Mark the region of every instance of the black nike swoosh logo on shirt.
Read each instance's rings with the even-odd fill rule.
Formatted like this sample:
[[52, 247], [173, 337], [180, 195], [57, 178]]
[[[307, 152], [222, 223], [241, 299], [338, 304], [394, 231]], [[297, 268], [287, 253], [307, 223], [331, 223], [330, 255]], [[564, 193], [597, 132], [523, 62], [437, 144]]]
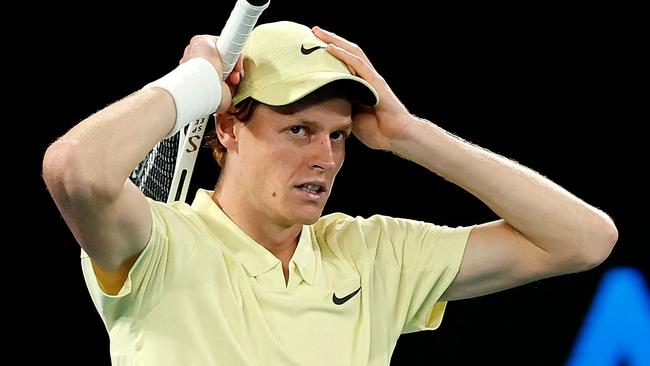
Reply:
[[335, 304], [340, 305], [341, 305], [349, 300], [357, 294], [361, 289], [361, 287], [359, 287], [359, 288], [350, 294], [341, 298], [339, 298], [334, 294], [333, 293], [332, 299]]
[[304, 45], [301, 45], [301, 53], [305, 55], [307, 55], [319, 49], [323, 48], [325, 48], [321, 46], [317, 46], [305, 49]]

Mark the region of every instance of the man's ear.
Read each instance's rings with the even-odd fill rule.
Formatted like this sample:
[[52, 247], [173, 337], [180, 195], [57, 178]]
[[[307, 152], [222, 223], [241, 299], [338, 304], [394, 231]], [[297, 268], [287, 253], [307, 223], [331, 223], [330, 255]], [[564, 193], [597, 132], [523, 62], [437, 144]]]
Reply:
[[223, 146], [229, 150], [237, 150], [237, 141], [236, 130], [235, 125], [237, 121], [236, 117], [229, 113], [221, 113], [216, 116], [216, 130], [217, 136], [220, 142]]

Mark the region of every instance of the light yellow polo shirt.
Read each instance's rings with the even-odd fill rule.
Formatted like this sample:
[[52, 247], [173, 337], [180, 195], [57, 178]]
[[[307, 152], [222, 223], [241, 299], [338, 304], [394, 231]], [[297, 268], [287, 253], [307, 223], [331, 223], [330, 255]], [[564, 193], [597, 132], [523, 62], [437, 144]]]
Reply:
[[131, 270], [121, 290], [114, 296], [103, 293], [97, 282], [90, 259], [82, 252], [82, 269], [92, 298], [109, 332], [112, 365], [328, 365], [388, 365], [400, 333], [437, 328], [441, 322], [446, 302], [436, 302], [457, 274], [471, 227], [448, 228], [417, 221], [376, 215], [369, 218], [352, 217], [339, 213], [323, 216], [316, 224], [304, 226], [295, 252], [289, 264], [289, 282], [285, 282], [280, 260], [252, 239], [224, 214], [211, 198], [211, 192], [200, 190], [191, 206], [184, 203], [164, 204], [149, 200], [154, 223], [151, 238]]

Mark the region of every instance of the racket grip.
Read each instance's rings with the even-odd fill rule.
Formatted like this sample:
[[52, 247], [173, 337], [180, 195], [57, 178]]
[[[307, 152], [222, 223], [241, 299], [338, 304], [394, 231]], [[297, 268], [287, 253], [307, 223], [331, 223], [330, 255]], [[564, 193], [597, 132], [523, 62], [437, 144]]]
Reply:
[[221, 56], [223, 68], [222, 76], [222, 80], [225, 80], [234, 68], [249, 35], [256, 23], [263, 10], [267, 8], [271, 0], [263, 1], [238, 0], [230, 15], [221, 33], [217, 42], [217, 48]]

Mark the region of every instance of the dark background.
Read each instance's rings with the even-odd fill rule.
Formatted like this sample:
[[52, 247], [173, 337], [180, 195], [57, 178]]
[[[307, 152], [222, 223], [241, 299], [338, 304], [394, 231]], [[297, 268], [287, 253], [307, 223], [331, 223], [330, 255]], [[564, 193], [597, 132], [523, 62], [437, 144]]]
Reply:
[[[274, 0], [259, 22], [290, 20], [331, 30], [360, 45], [410, 111], [470, 141], [529, 166], [612, 216], [619, 228], [620, 240], [611, 257], [602, 266], [588, 272], [545, 280], [489, 296], [450, 303], [440, 330], [403, 335], [393, 355], [393, 364], [459, 364], [472, 363], [560, 365], [565, 361], [602, 274], [610, 268], [623, 265], [641, 268], [647, 278], [649, 266], [645, 228], [649, 219], [646, 173], [649, 163], [642, 131], [649, 115], [639, 107], [648, 98], [640, 40], [641, 24], [636, 18], [638, 9], [528, 5], [507, 7], [409, 3], [404, 5], [426, 8], [413, 10], [366, 1], [286, 2]], [[40, 176], [40, 163], [47, 145], [88, 115], [125, 96], [174, 68], [192, 34], [219, 33], [231, 9], [231, 2], [198, 7], [191, 3], [142, 10], [118, 3], [68, 7], [60, 4], [39, 6], [42, 21], [34, 21], [41, 46], [36, 53], [21, 54], [32, 73], [46, 81], [20, 90], [21, 96], [38, 96], [44, 103], [26, 112], [39, 114], [39, 127], [30, 140], [28, 196], [38, 202], [35, 220], [35, 278], [28, 283], [27, 307], [35, 307], [28, 317], [18, 341], [31, 347], [26, 359], [46, 356], [96, 365], [109, 364], [107, 333], [88, 296], [79, 265], [79, 249], [48, 195]], [[495, 215], [476, 198], [420, 167], [388, 153], [370, 150], [351, 138], [346, 159], [326, 210], [366, 216], [376, 213], [418, 219], [446, 225], [467, 225], [495, 219]], [[200, 159], [193, 185], [212, 188], [219, 170], [205, 152]]]

